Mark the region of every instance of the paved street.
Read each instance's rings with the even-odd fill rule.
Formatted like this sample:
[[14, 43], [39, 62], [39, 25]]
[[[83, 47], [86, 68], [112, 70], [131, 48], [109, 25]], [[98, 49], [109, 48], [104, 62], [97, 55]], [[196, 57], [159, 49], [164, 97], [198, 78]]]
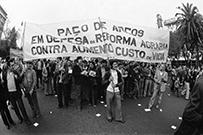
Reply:
[[[13, 135], [32, 134], [95, 134], [128, 134], [133, 135], [156, 134], [173, 134], [175, 130], [170, 127], [173, 125], [178, 127], [179, 123], [182, 121], [178, 119], [182, 114], [184, 108], [187, 101], [182, 98], [178, 98], [172, 95], [169, 95], [170, 92], [166, 92], [163, 98], [162, 112], [154, 108], [153, 108], [151, 112], [145, 112], [144, 110], [147, 106], [149, 98], [141, 99], [136, 100], [128, 99], [123, 102], [123, 112], [127, 123], [123, 124], [115, 122], [110, 123], [106, 121], [105, 109], [104, 104], [100, 104], [95, 108], [87, 106], [80, 112], [72, 106], [68, 108], [61, 109], [57, 109], [57, 98], [52, 96], [45, 96], [40, 90], [38, 94], [42, 116], [39, 120], [32, 120], [33, 123], [36, 122], [40, 124], [36, 127], [32, 125], [28, 127], [24, 124], [20, 124], [13, 110], [11, 110], [12, 115], [17, 125], [9, 130], [6, 129], [1, 120], [0, 123], [0, 134], [3, 135], [9, 134]], [[27, 108], [27, 111], [30, 117], [31, 115], [31, 110], [27, 103], [27, 100], [24, 99], [24, 102]], [[102, 115], [100, 117], [96, 117], [97, 112]], [[142, 106], [138, 106], [139, 103]]]

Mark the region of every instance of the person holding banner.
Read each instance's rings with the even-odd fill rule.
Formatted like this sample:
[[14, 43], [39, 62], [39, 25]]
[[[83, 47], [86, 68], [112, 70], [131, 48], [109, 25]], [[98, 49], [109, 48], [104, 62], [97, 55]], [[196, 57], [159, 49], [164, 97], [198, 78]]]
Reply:
[[113, 109], [115, 109], [115, 121], [123, 123], [126, 122], [123, 119], [121, 105], [121, 100], [120, 89], [123, 83], [122, 76], [118, 70], [117, 71], [117, 66], [118, 66], [117, 62], [112, 62], [111, 67], [111, 68], [105, 75], [105, 82], [107, 85], [106, 94], [107, 112], [107, 120], [110, 122], [112, 122], [114, 116], [113, 115]]
[[151, 109], [154, 104], [155, 101], [158, 96], [158, 105], [157, 103], [156, 108], [159, 108], [159, 106], [161, 103], [162, 98], [164, 91], [165, 93], [166, 87], [166, 86], [168, 78], [168, 74], [165, 70], [165, 65], [161, 64], [160, 67], [158, 65], [154, 78], [154, 89], [153, 94], [150, 100], [148, 108]]

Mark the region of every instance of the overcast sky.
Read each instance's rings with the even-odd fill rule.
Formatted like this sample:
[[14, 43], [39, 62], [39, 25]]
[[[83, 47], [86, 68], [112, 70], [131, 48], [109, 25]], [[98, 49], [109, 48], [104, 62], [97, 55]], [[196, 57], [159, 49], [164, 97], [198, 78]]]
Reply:
[[157, 27], [156, 22], [156, 14], [160, 13], [164, 21], [165, 20], [173, 17], [178, 10], [176, 8], [182, 4], [180, 3], [193, 3], [193, 5], [197, 6], [201, 14], [203, 14], [203, 0], [0, 0], [0, 4], [5, 10], [8, 14], [9, 22], [10, 20], [9, 26], [20, 26], [21, 22], [24, 21], [40, 24], [52, 23], [64, 21], [75, 20], [79, 20], [89, 18], [94, 18], [101, 17], [121, 22], [126, 22], [139, 25], [153, 27]]

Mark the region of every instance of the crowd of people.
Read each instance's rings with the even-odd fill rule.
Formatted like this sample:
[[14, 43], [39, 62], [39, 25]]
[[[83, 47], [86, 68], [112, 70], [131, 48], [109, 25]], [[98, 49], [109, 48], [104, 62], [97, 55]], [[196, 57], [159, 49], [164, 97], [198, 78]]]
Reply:
[[[22, 94], [26, 97], [29, 103], [33, 113], [33, 118], [39, 118], [41, 115], [37, 95], [37, 90], [42, 90], [46, 96], [57, 96], [58, 100], [58, 108], [68, 107], [72, 103], [80, 112], [85, 104], [90, 104], [95, 108], [100, 101], [104, 102], [107, 106], [107, 119], [110, 123], [114, 119], [119, 122], [124, 123], [124, 119], [122, 115], [121, 102], [128, 98], [136, 99], [150, 97], [149, 105], [148, 108], [151, 109], [154, 105], [156, 99], [158, 96], [157, 109], [160, 106], [163, 94], [168, 86], [176, 96], [184, 95], [186, 99], [189, 99], [190, 92], [195, 83], [195, 79], [199, 72], [200, 68], [182, 66], [176, 67], [169, 64], [158, 64], [138, 62], [133, 62], [113, 60], [93, 59], [88, 61], [83, 59], [82, 57], [78, 57], [73, 62], [69, 57], [65, 58], [60, 57], [55, 60], [41, 59], [25, 62], [20, 59], [8, 58], [1, 61], [1, 80], [0, 87], [1, 89], [0, 94], [1, 100], [0, 104], [1, 114], [4, 123], [9, 130], [11, 125], [16, 125], [12, 118], [8, 109], [11, 104], [21, 124], [24, 120], [26, 124], [30, 125], [31, 121], [25, 107], [22, 98]], [[115, 110], [115, 115], [111, 112], [113, 107]]]

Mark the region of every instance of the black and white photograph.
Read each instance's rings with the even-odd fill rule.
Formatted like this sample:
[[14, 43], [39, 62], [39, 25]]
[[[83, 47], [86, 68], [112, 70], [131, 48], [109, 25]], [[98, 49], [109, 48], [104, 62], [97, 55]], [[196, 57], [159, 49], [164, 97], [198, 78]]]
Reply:
[[0, 0], [0, 135], [7, 135], [203, 135], [203, 0], [197, 0]]

